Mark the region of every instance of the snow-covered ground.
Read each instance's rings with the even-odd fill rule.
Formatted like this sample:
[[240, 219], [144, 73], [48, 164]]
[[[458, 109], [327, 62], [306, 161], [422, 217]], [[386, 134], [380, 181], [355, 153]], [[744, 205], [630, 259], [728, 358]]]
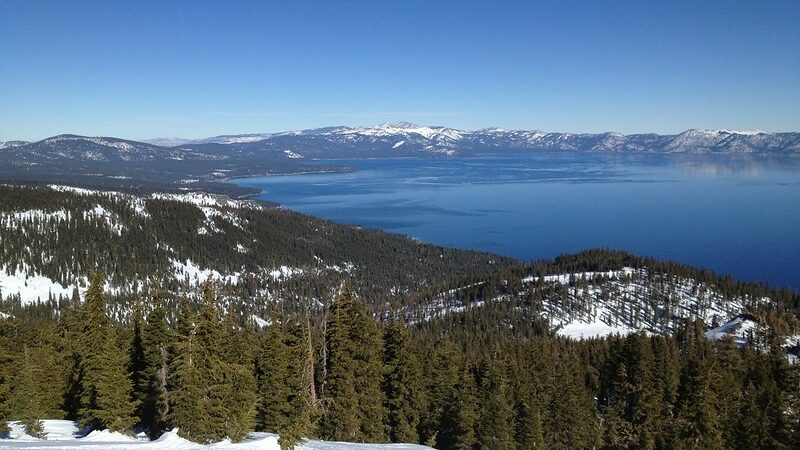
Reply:
[[[208, 445], [199, 445], [183, 439], [173, 432], [166, 433], [155, 441], [150, 441], [142, 435], [135, 437], [104, 431], [93, 431], [84, 437], [74, 422], [63, 420], [44, 420], [46, 440], [33, 438], [25, 434], [21, 426], [14, 422], [10, 423], [12, 430], [6, 439], [0, 439], [0, 449], [73, 449], [96, 450], [147, 450], [183, 450], [207, 448], [212, 449], [259, 450], [279, 450], [277, 435], [267, 433], [253, 433], [242, 443], [232, 443], [228, 440]], [[297, 447], [298, 450], [420, 450], [431, 449], [424, 446], [409, 444], [359, 444], [310, 440]]]
[[23, 266], [13, 271], [7, 267], [0, 265], [0, 293], [2, 297], [7, 297], [11, 295], [18, 295], [23, 303], [28, 303], [37, 301], [47, 301], [50, 295], [57, 299], [59, 295], [66, 297], [71, 297], [73, 290], [73, 286], [63, 286], [59, 283], [48, 278], [37, 274], [33, 274]]
[[557, 335], [566, 337], [577, 340], [599, 338], [607, 336], [618, 335], [625, 336], [638, 330], [622, 325], [613, 326], [600, 321], [590, 322], [584, 322], [576, 321], [568, 323], [557, 330]]
[[[625, 335], [640, 331], [653, 334], [670, 332], [686, 318], [698, 318], [704, 320], [709, 327], [725, 322], [745, 312], [747, 307], [768, 302], [768, 298], [727, 298], [717, 290], [694, 279], [674, 277], [670, 278], [665, 274], [649, 272], [646, 268], [638, 269], [626, 267], [615, 271], [567, 273], [548, 275], [541, 278], [531, 276], [521, 279], [524, 284], [539, 282], [545, 285], [558, 287], [555, 294], [542, 300], [542, 313], [558, 335], [574, 339], [587, 339], [612, 335]], [[472, 286], [467, 286], [442, 293], [423, 309], [422, 321], [485, 306], [486, 302], [478, 301], [465, 304], [454, 298], [458, 292]], [[500, 295], [490, 300], [495, 303], [513, 299], [508, 295]]]
[[712, 329], [705, 333], [706, 338], [713, 341], [719, 340], [728, 337], [732, 337], [735, 343], [740, 346], [744, 346], [749, 340], [754, 338], [758, 328], [758, 324], [753, 320], [745, 315], [741, 315], [732, 319], [720, 326]]

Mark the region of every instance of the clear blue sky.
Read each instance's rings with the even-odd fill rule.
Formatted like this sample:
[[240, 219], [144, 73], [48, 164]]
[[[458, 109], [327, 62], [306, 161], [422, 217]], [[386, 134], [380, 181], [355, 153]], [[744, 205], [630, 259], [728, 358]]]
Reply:
[[691, 127], [800, 131], [800, 1], [610, 1], [498, 2], [374, 1], [267, 2], [17, 1], [0, 0], [0, 140], [41, 138], [60, 133], [119, 136], [136, 139], [160, 136], [201, 137], [220, 134], [274, 131], [332, 125], [363, 125], [402, 120], [472, 129], [494, 126], [552, 131], [593, 132], [607, 131], [675, 133]]

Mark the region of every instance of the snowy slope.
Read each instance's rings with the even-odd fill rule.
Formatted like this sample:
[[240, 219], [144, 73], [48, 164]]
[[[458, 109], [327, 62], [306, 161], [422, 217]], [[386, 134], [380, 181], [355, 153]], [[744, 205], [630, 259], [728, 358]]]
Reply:
[[[523, 279], [523, 289], [515, 296], [503, 294], [493, 298], [491, 302], [517, 301], [526, 297], [531, 290], [538, 290], [546, 294], [538, 312], [558, 335], [575, 339], [586, 339], [611, 335], [624, 335], [640, 331], [653, 334], [669, 334], [687, 319], [702, 319], [709, 328], [745, 313], [747, 309], [768, 302], [769, 298], [729, 298], [713, 288], [693, 279], [672, 277], [643, 268], [638, 270], [628, 267], [615, 271], [569, 273], [549, 275], [542, 278], [528, 277]], [[410, 316], [426, 320], [475, 308], [483, 308], [487, 303], [483, 300], [466, 304], [457, 299], [458, 288], [444, 293], [420, 311], [405, 311]], [[719, 329], [720, 335], [727, 331]]]
[[[0, 211], [0, 235], [5, 232], [7, 236], [21, 229], [30, 228], [42, 230], [64, 226], [73, 219], [96, 224], [98, 232], [106, 232], [123, 238], [128, 232], [126, 223], [118, 214], [108, 210], [105, 204], [115, 204], [127, 209], [130, 215], [145, 221], [151, 218], [146, 206], [146, 198], [116, 192], [96, 191], [59, 185], [50, 185], [49, 189], [95, 199], [98, 203], [82, 211], [59, 209], [50, 210], [34, 209]], [[82, 296], [89, 280], [84, 276], [77, 277], [74, 283], [64, 283], [43, 274], [25, 264], [10, 266], [0, 262], [0, 299], [17, 295], [23, 304], [61, 297], [70, 298], [75, 287]], [[241, 230], [246, 222], [236, 212], [240, 210], [263, 210], [263, 206], [256, 202], [244, 200], [235, 200], [225, 196], [203, 193], [169, 194], [155, 193], [148, 198], [179, 202], [195, 206], [204, 214], [205, 220], [197, 230], [197, 235], [225, 233], [219, 226], [223, 221]], [[209, 279], [235, 284], [239, 282], [243, 273], [236, 271], [223, 273], [213, 268], [200, 266], [174, 250], [168, 249], [172, 256], [169, 260], [172, 278], [189, 286], [197, 286]], [[307, 272], [324, 271], [341, 272], [338, 266], [323, 265], [315, 270], [280, 265], [275, 267], [264, 267], [258, 275], [276, 281], [289, 279]], [[133, 285], [119, 286], [107, 279], [106, 292], [112, 293], [134, 290]], [[239, 243], [236, 251], [247, 254], [247, 247]], [[48, 254], [41, 257], [52, 259]]]
[[722, 325], [711, 329], [705, 333], [706, 338], [710, 340], [715, 341], [729, 337], [731, 337], [737, 345], [744, 346], [750, 341], [755, 338], [755, 334], [758, 329], [758, 323], [751, 317], [745, 314], [741, 314], [728, 321]]
[[[10, 423], [12, 429], [8, 439], [0, 439], [0, 449], [24, 449], [28, 450], [41, 449], [125, 450], [183, 450], [209, 448], [210, 449], [259, 450], [280, 450], [277, 435], [266, 433], [252, 433], [248, 439], [240, 443], [225, 441], [208, 445], [199, 445], [183, 439], [173, 432], [166, 433], [155, 441], [150, 441], [141, 436], [137, 438], [105, 431], [95, 431], [83, 437], [74, 422], [63, 420], [44, 420], [45, 431], [48, 435], [46, 440], [36, 439], [24, 434], [21, 426], [14, 422]], [[430, 449], [430, 447], [410, 444], [361, 444], [310, 440], [295, 448], [299, 450], [419, 450]]]

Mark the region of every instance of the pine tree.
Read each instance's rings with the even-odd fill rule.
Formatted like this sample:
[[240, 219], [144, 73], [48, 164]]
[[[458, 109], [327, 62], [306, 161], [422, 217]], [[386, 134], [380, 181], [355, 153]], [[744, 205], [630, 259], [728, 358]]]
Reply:
[[59, 407], [63, 377], [52, 342], [30, 346], [25, 345], [19, 359], [19, 363], [14, 377], [13, 402], [14, 415], [23, 425], [27, 434], [39, 438], [46, 438], [41, 418], [58, 417], [64, 416]]
[[462, 365], [459, 351], [450, 337], [447, 336], [437, 342], [434, 348], [429, 350], [428, 359], [432, 362], [423, 366], [427, 401], [420, 422], [420, 440], [428, 445], [447, 449], [443, 430], [451, 426], [445, 424], [445, 410], [450, 403], [451, 399], [456, 398], [456, 391]]
[[56, 346], [57, 350], [62, 356], [63, 368], [65, 375], [62, 407], [66, 413], [66, 418], [75, 421], [79, 420], [80, 415], [82, 390], [81, 383], [82, 374], [81, 365], [81, 341], [84, 311], [80, 305], [74, 308], [70, 306], [61, 311], [58, 321]]
[[545, 448], [541, 415], [537, 407], [532, 402], [524, 401], [518, 405], [516, 413], [516, 434], [515, 438], [518, 449], [524, 449], [537, 450]]
[[690, 325], [687, 329], [683, 344], [683, 354], [686, 359], [681, 381], [679, 405], [675, 422], [675, 448], [684, 449], [701, 449], [715, 450], [723, 448], [722, 434], [719, 427], [717, 411], [717, 400], [712, 387], [712, 378], [714, 369], [710, 344], [706, 340], [703, 333], [704, 325], [699, 321]]
[[516, 448], [513, 438], [514, 425], [513, 420], [513, 411], [510, 405], [507, 389], [507, 383], [501, 363], [496, 356], [492, 359], [486, 358], [481, 363], [479, 370], [478, 397], [480, 418], [477, 427], [477, 438], [479, 447], [501, 450], [511, 450]]
[[292, 408], [289, 402], [290, 392], [289, 386], [288, 353], [284, 340], [284, 335], [278, 318], [274, 317], [262, 338], [257, 367], [258, 375], [259, 407], [257, 422], [257, 428], [262, 431], [275, 432], [282, 430], [290, 423]]
[[145, 369], [144, 352], [142, 340], [142, 317], [141, 304], [137, 301], [132, 310], [132, 334], [131, 341], [129, 345], [129, 357], [127, 369], [130, 374], [132, 390], [132, 398], [137, 404], [135, 414], [138, 419], [140, 424], [142, 424], [144, 415], [142, 409], [144, 405], [145, 395], [146, 390], [145, 386], [146, 382], [144, 373]]
[[235, 326], [233, 315], [229, 312], [222, 321], [223, 337], [222, 347], [225, 376], [224, 395], [222, 402], [225, 411], [224, 424], [227, 431], [227, 436], [234, 442], [241, 442], [254, 429], [256, 415], [258, 407], [258, 397], [255, 377], [254, 356], [254, 344], [249, 338], [252, 334], [252, 330]]
[[418, 361], [411, 347], [409, 332], [402, 321], [394, 318], [387, 327], [384, 336], [384, 363], [386, 370], [384, 377], [383, 390], [386, 398], [387, 424], [389, 431], [389, 437], [392, 442], [409, 443], [415, 443], [419, 441], [417, 428], [419, 424], [421, 405], [421, 374]]
[[548, 449], [561, 449], [584, 448], [590, 440], [590, 430], [593, 425], [593, 416], [578, 359], [569, 349], [555, 347], [557, 359], [553, 363], [554, 367], [553, 381], [548, 384], [548, 401], [546, 406], [547, 412], [543, 414], [547, 421], [545, 425], [545, 442]]
[[97, 429], [107, 428], [112, 431], [127, 431], [136, 423], [133, 415], [136, 404], [131, 398], [131, 381], [125, 369], [127, 364], [126, 355], [117, 346], [115, 329], [107, 315], [102, 290], [104, 279], [103, 274], [95, 274], [86, 294], [81, 337], [80, 366], [82, 372], [81, 385], [81, 407], [79, 414], [81, 424]]
[[327, 378], [325, 382], [326, 403], [327, 409], [321, 425], [323, 437], [330, 439], [364, 442], [379, 442], [385, 440], [384, 420], [385, 414], [383, 396], [381, 386], [383, 367], [381, 356], [382, 340], [375, 320], [367, 315], [362, 305], [356, 301], [350, 288], [346, 286], [333, 304], [327, 326]]
[[437, 438], [437, 447], [442, 449], [465, 450], [471, 450], [477, 445], [476, 426], [479, 420], [477, 390], [472, 367], [464, 363], [459, 376], [455, 379], [456, 385], [449, 392], [451, 396], [445, 399], [440, 425], [440, 429]]
[[290, 322], [286, 345], [289, 357], [288, 380], [289, 391], [290, 419], [288, 425], [279, 431], [279, 444], [283, 450], [292, 449], [306, 437], [310, 436], [318, 419], [319, 414], [314, 377], [315, 369], [315, 358], [311, 333], [310, 324], [307, 318]]
[[604, 440], [608, 448], [613, 449], [622, 449], [635, 448], [635, 431], [634, 426], [630, 421], [628, 415], [630, 398], [634, 388], [629, 379], [627, 369], [624, 362], [620, 362], [617, 367], [610, 395], [612, 404], [607, 408], [605, 419], [605, 433]]
[[540, 400], [534, 390], [534, 383], [530, 380], [534, 375], [519, 357], [515, 359], [509, 370], [509, 382], [512, 394], [515, 424], [514, 437], [518, 449], [544, 449], [544, 438], [542, 422], [540, 411]]
[[672, 431], [673, 421], [673, 413], [675, 409], [680, 378], [680, 364], [678, 360], [677, 350], [673, 337], [656, 337], [654, 344], [654, 360], [655, 388], [659, 395], [661, 406], [657, 425], [656, 448], [661, 449], [673, 448], [672, 439], [674, 435]]
[[386, 442], [384, 395], [381, 386], [384, 371], [382, 356], [382, 336], [377, 323], [372, 317], [367, 314], [362, 304], [355, 301], [350, 304], [351, 308], [350, 315], [351, 319], [350, 338], [353, 353], [355, 388], [358, 404], [358, 417], [360, 433], [359, 441], [367, 442]]
[[10, 418], [11, 408], [11, 393], [12, 363], [13, 359], [11, 357], [14, 345], [14, 336], [16, 332], [16, 323], [14, 319], [4, 317], [0, 319], [0, 436], [7, 433], [11, 430], [7, 423]]
[[179, 427], [179, 432], [188, 439], [196, 438], [204, 431], [202, 425], [206, 417], [199, 417], [199, 408], [201, 399], [204, 394], [204, 387], [199, 366], [202, 352], [196, 334], [197, 316], [190, 310], [186, 299], [181, 299], [176, 324], [176, 331], [177, 335], [172, 345], [169, 368], [168, 388], [169, 410], [169, 420], [172, 425]]
[[230, 319], [221, 320], [216, 303], [216, 296], [209, 281], [203, 286], [203, 306], [196, 317], [188, 313], [187, 308], [182, 307], [178, 325], [180, 334], [175, 345], [171, 371], [170, 396], [172, 403], [171, 421], [179, 430], [179, 434], [186, 439], [200, 443], [210, 443], [227, 437], [236, 442], [244, 439], [253, 426], [257, 401], [249, 348], [243, 344], [239, 331], [234, 328]]
[[222, 392], [225, 382], [224, 364], [221, 358], [222, 341], [220, 319], [211, 287], [207, 282], [204, 286], [204, 301], [200, 314], [194, 317], [187, 315], [186, 308], [182, 308], [179, 324], [183, 333], [175, 344], [175, 353], [171, 370], [172, 382], [172, 390], [169, 395], [173, 402], [171, 417], [172, 424], [179, 428], [179, 435], [194, 442], [209, 443], [223, 439], [227, 434], [224, 423], [225, 414], [222, 403]]
[[320, 425], [321, 437], [328, 440], [349, 441], [354, 441], [360, 438], [358, 401], [356, 397], [355, 380], [355, 362], [353, 356], [353, 344], [350, 339], [352, 324], [349, 315], [354, 307], [350, 305], [355, 302], [353, 295], [349, 288], [345, 288], [332, 304], [326, 327], [326, 348], [327, 358], [326, 363], [325, 396], [324, 400], [326, 409]]
[[153, 298], [154, 307], [148, 315], [142, 333], [143, 358], [144, 362], [143, 381], [144, 394], [142, 400], [139, 416], [141, 424], [146, 428], [151, 439], [155, 439], [168, 429], [169, 405], [168, 390], [169, 368], [169, 349], [172, 337], [166, 321], [166, 310], [161, 303], [161, 297], [157, 295]]

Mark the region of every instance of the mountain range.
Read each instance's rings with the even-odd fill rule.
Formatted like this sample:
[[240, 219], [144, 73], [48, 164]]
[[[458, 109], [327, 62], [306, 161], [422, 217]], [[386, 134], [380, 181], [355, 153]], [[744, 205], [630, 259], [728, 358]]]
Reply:
[[275, 133], [227, 135], [195, 140], [175, 138], [158, 138], [142, 142], [110, 137], [90, 137], [67, 134], [47, 138], [37, 142], [14, 141], [0, 142], [0, 182], [53, 183], [68, 182], [88, 187], [133, 191], [137, 190], [186, 191], [204, 190], [241, 195], [251, 191], [220, 182], [233, 177], [349, 170], [344, 167], [309, 161], [350, 158], [427, 157], [462, 157], [503, 155], [536, 152], [592, 152], [596, 153], [800, 156], [800, 132], [776, 133], [745, 131], [691, 129], [677, 135], [601, 133], [593, 134], [552, 133], [494, 128], [471, 131], [435, 126], [425, 126], [402, 122], [366, 127], [331, 127]]
[[295, 152], [299, 150], [308, 152], [308, 157], [341, 157], [343, 153], [375, 157], [384, 156], [405, 156], [431, 154], [442, 154], [450, 156], [468, 156], [478, 154], [496, 154], [519, 151], [581, 151], [604, 152], [780, 154], [800, 153], [800, 133], [771, 133], [760, 131], [746, 131], [691, 129], [676, 135], [640, 134], [625, 135], [614, 132], [594, 134], [581, 134], [489, 128], [473, 131], [435, 126], [425, 126], [404, 122], [382, 124], [370, 127], [332, 127], [276, 133], [225, 135], [196, 140], [173, 138], [159, 138], [148, 140], [151, 144], [174, 147], [208, 144], [218, 144], [268, 148], [281, 145]]

